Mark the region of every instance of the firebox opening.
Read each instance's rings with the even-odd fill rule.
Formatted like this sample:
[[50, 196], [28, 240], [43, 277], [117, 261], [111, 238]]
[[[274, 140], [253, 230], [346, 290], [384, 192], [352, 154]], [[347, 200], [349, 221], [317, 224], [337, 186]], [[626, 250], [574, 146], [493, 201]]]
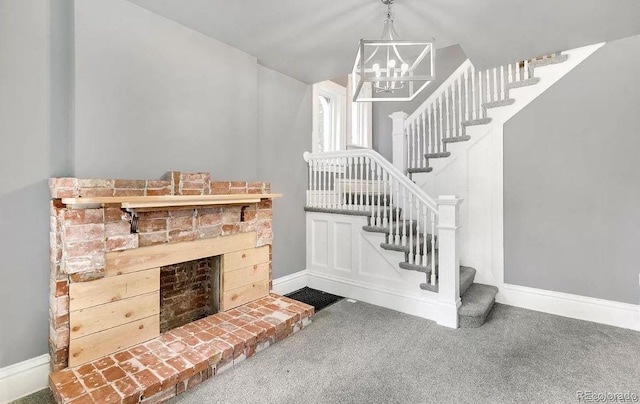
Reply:
[[220, 255], [161, 267], [160, 272], [160, 332], [164, 333], [172, 329], [211, 315], [219, 312], [220, 302]]

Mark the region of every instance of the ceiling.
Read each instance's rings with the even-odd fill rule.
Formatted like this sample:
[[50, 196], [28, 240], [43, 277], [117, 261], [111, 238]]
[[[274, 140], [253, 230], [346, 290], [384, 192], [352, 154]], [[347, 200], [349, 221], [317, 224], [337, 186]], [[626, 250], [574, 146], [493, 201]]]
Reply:
[[[312, 83], [344, 75], [350, 72], [358, 41], [362, 38], [373, 39], [379, 38], [386, 8], [379, 0], [177, 0], [128, 0], [138, 5], [257, 57], [260, 64], [308, 83]], [[402, 39], [418, 39], [435, 37], [438, 48], [459, 44], [477, 68], [485, 68], [553, 52], [640, 34], [640, 1], [635, 0], [397, 0], [393, 7], [396, 28]]]

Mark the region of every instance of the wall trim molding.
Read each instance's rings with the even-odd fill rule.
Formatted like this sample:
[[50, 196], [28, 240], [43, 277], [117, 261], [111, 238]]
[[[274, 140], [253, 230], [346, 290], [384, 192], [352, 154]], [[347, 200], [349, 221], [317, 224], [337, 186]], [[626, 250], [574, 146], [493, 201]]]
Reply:
[[636, 305], [589, 297], [510, 284], [503, 284], [497, 297], [497, 302], [509, 305], [566, 317], [610, 325], [633, 330], [640, 331], [640, 305]]
[[7, 403], [48, 387], [49, 363], [49, 354], [44, 354], [0, 369], [0, 403]]
[[[405, 293], [395, 290], [388, 289], [375, 285], [330, 275], [316, 271], [308, 270], [309, 287], [371, 304], [438, 322], [441, 318], [442, 314], [442, 308], [438, 300], [434, 298]], [[424, 291], [422, 294], [428, 295], [432, 293]]]
[[308, 271], [309, 270], [306, 269], [275, 279], [272, 282], [272, 292], [282, 295], [290, 293], [308, 286]]

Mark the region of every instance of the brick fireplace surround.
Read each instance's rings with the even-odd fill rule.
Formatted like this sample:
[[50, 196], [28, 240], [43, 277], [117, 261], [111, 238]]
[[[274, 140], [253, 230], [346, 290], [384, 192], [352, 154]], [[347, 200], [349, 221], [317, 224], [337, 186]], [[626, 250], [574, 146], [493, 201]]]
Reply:
[[[271, 288], [272, 203], [269, 184], [260, 182], [211, 182], [209, 173], [184, 173], [169, 172], [160, 180], [126, 180], [55, 178], [50, 179], [51, 252], [50, 327], [49, 343], [51, 362], [50, 387], [57, 401], [66, 403], [103, 402], [161, 402], [215, 375], [274, 343], [303, 328], [313, 315], [313, 307], [269, 292]], [[236, 302], [240, 292], [220, 297], [220, 312], [159, 334], [160, 267], [142, 271], [133, 265], [130, 270], [117, 271], [118, 254], [134, 254], [166, 248], [176, 251], [197, 246], [236, 245], [236, 240], [241, 240], [246, 249], [238, 252], [227, 246], [221, 262], [242, 267], [237, 261], [248, 262], [251, 266], [234, 271], [235, 278], [229, 277], [229, 284], [242, 285], [236, 276], [246, 273], [251, 276], [261, 273], [265, 280], [248, 286], [250, 291]], [[259, 202], [205, 206], [170, 207], [135, 211], [135, 215], [116, 204], [87, 205], [79, 209], [63, 204], [63, 198], [219, 195], [266, 195]], [[102, 291], [95, 286], [123, 281], [128, 278], [126, 292], [110, 295], [103, 305], [99, 305]], [[94, 328], [115, 321], [121, 321], [107, 330]], [[115, 336], [124, 336], [125, 341], [114, 343]], [[80, 306], [81, 302], [92, 300], [91, 304]], [[86, 340], [85, 349], [77, 346]]]

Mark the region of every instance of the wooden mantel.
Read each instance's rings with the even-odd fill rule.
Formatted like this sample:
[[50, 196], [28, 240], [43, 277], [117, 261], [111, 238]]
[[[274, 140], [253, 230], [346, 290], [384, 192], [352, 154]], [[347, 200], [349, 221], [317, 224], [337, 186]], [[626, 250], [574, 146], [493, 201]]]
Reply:
[[213, 195], [143, 196], [99, 197], [87, 197], [61, 198], [61, 203], [73, 209], [80, 209], [92, 207], [109, 205], [110, 206], [119, 205], [124, 209], [145, 209], [200, 206], [221, 205], [228, 205], [252, 203], [258, 203], [263, 199], [267, 199], [282, 198], [282, 193], [272, 193], [268, 194], [235, 194]]

